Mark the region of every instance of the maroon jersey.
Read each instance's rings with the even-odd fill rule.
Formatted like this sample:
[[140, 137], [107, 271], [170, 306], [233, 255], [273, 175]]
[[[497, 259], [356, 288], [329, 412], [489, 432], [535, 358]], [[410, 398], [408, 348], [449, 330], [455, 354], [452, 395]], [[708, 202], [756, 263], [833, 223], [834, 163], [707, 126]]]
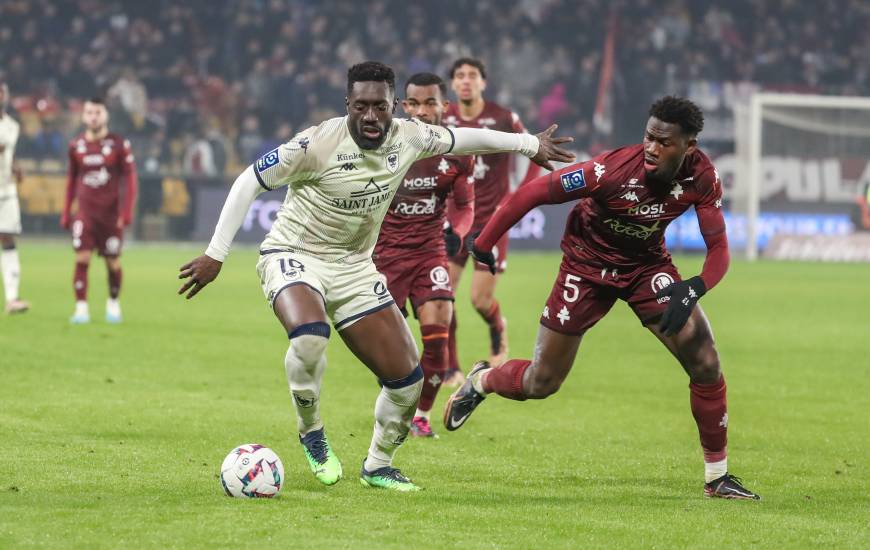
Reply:
[[[498, 206], [510, 195], [511, 153], [497, 153], [476, 156], [474, 168], [475, 190], [475, 213], [473, 229], [478, 230], [484, 226]], [[526, 131], [518, 116], [511, 111], [491, 102], [486, 102], [483, 111], [475, 119], [465, 120], [460, 117], [458, 104], [454, 103], [450, 104], [445, 114], [444, 125], [451, 128], [458, 127], [484, 128], [511, 133], [522, 133]]]
[[[134, 160], [129, 141], [114, 133], [109, 133], [103, 139], [89, 142], [82, 133], [70, 142], [68, 152], [69, 159], [66, 203], [64, 213], [68, 219], [73, 198], [78, 199], [78, 217], [102, 220], [114, 224], [120, 215], [128, 225], [132, 218], [132, 212], [137, 186]], [[122, 196], [122, 180], [126, 180], [127, 187]]]
[[375, 255], [381, 257], [399, 254], [405, 255], [410, 251], [424, 251], [429, 254], [433, 253], [433, 246], [438, 246], [437, 250], [445, 250], [442, 234], [446, 213], [445, 199], [450, 192], [458, 208], [474, 202], [473, 156], [435, 156], [415, 162], [405, 176], [395, 195], [381, 227], [379, 238], [375, 248]]
[[550, 196], [561, 195], [567, 201], [568, 197], [581, 198], [569, 216], [561, 246], [567, 257], [579, 262], [606, 267], [633, 267], [643, 263], [669, 258], [664, 239], [665, 228], [690, 207], [695, 206], [703, 234], [708, 235], [725, 230], [719, 210], [722, 205], [722, 189], [718, 174], [709, 158], [698, 149], [686, 156], [680, 169], [672, 181], [665, 183], [646, 180], [643, 144], [636, 144], [601, 154], [588, 161], [572, 165], [553, 173], [550, 179]]

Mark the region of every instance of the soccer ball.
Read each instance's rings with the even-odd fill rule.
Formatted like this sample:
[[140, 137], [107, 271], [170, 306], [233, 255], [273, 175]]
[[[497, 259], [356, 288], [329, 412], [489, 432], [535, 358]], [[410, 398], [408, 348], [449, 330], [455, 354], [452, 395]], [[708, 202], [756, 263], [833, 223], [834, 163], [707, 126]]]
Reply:
[[281, 461], [274, 451], [267, 447], [257, 444], [246, 444], [233, 449], [224, 460], [221, 466], [220, 479], [224, 490], [228, 496], [243, 498], [271, 498], [279, 492], [284, 480], [284, 469]]

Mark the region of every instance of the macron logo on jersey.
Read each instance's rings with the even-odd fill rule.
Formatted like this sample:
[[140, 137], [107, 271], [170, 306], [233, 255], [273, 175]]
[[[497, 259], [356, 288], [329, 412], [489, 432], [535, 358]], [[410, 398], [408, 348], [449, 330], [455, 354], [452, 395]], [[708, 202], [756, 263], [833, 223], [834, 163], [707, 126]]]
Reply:
[[279, 160], [278, 148], [276, 148], [271, 151], [265, 154], [257, 160], [256, 165], [256, 169], [258, 173], [262, 173], [269, 168], [278, 164]]
[[584, 188], [586, 185], [583, 168], [574, 171], [562, 174], [560, 178], [562, 186], [565, 192], [570, 192]]

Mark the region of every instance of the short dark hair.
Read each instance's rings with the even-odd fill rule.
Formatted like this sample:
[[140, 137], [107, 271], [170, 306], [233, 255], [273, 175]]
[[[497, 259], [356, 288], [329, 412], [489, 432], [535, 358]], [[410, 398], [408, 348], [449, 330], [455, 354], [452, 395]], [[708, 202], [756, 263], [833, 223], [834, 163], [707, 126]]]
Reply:
[[395, 95], [395, 75], [393, 70], [388, 66], [376, 61], [367, 61], [352, 66], [348, 71], [347, 84], [347, 94], [350, 95], [355, 82], [386, 82], [391, 92]]
[[469, 57], [463, 57], [456, 60], [452, 65], [449, 74], [450, 78], [453, 79], [455, 71], [464, 65], [469, 65], [477, 68], [480, 73], [482, 78], [486, 80], [486, 71], [485, 66], [481, 60]]
[[405, 84], [405, 92], [407, 96], [407, 90], [409, 85], [424, 86], [437, 85], [443, 98], [447, 96], [447, 87], [445, 82], [438, 75], [427, 72], [421, 72], [412, 75], [407, 80]]
[[665, 96], [652, 104], [649, 111], [649, 116], [654, 117], [664, 122], [672, 124], [676, 124], [680, 126], [684, 134], [690, 137], [694, 137], [702, 131], [704, 126], [704, 116], [700, 108], [693, 102], [685, 98], [674, 96]]
[[86, 102], [89, 102], [93, 104], [104, 105], [105, 105], [105, 100], [101, 97], [94, 96], [86, 100]]

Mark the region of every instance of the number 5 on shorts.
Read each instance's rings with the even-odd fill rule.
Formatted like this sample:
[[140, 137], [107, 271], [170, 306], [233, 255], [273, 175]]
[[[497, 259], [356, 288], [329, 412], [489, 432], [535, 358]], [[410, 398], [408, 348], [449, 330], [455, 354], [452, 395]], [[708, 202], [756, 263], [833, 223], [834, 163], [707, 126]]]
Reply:
[[[566, 274], [564, 282], [565, 289], [563, 292], [563, 299], [567, 302], [574, 302], [578, 299], [580, 290], [579, 288], [573, 281], [580, 282], [582, 277], [570, 274]], [[570, 289], [571, 294], [568, 293]]]

